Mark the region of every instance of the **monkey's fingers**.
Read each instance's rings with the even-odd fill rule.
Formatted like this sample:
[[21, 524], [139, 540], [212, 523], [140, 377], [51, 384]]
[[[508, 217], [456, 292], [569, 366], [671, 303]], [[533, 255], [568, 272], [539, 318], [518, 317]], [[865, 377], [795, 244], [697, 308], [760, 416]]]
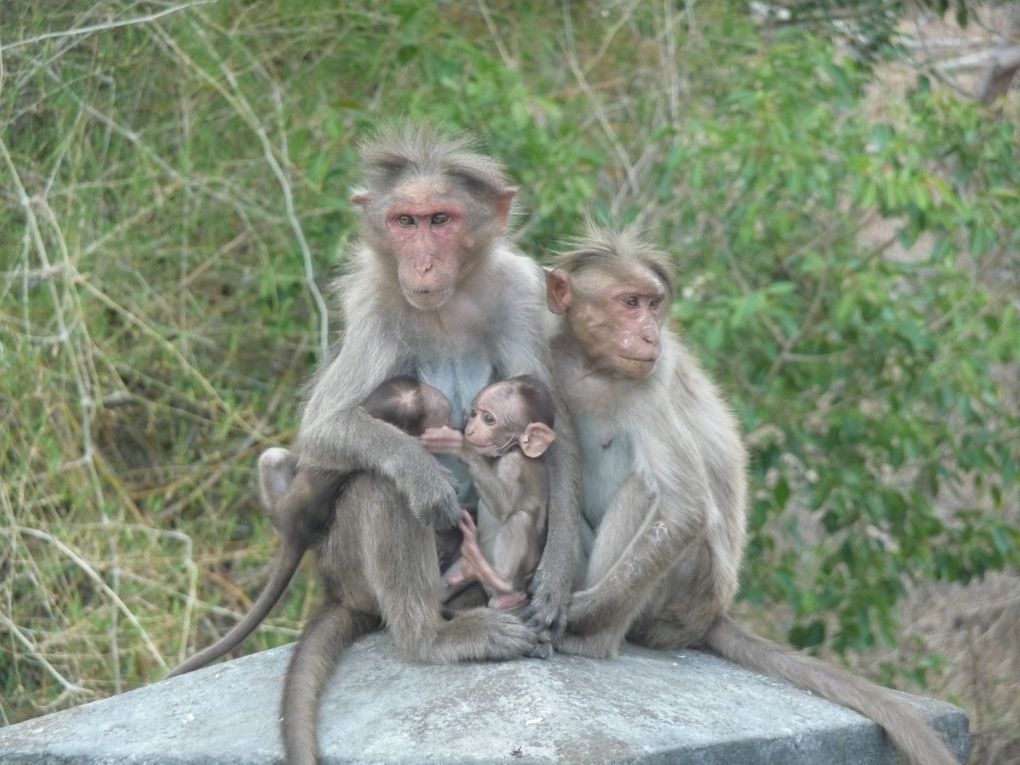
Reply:
[[477, 540], [477, 527], [474, 520], [469, 513], [465, 511], [461, 517], [458, 526], [464, 536], [465, 540], [470, 537], [473, 540]]
[[429, 428], [421, 433], [420, 440], [429, 452], [435, 455], [459, 455], [463, 446], [463, 436], [461, 432], [452, 428], [445, 426], [440, 428]]
[[420, 475], [417, 480], [407, 480], [405, 492], [411, 513], [422, 523], [438, 530], [446, 530], [457, 524], [463, 512], [448, 473], [433, 469]]
[[524, 610], [522, 618], [529, 624], [541, 633], [547, 633], [547, 639], [556, 639], [562, 634], [567, 623], [567, 609], [569, 601], [555, 597], [557, 591], [553, 588], [543, 586], [543, 571], [540, 567], [533, 576], [528, 588], [530, 601]]

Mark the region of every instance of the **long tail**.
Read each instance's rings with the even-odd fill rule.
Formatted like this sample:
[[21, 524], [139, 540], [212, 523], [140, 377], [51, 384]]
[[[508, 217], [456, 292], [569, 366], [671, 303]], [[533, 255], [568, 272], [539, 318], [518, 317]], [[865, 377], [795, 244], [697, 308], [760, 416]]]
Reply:
[[285, 678], [282, 705], [282, 729], [286, 764], [291, 765], [316, 765], [318, 751], [316, 731], [320, 698], [342, 654], [356, 638], [376, 628], [379, 624], [379, 617], [352, 610], [335, 603], [327, 603], [309, 623], [295, 649]]
[[244, 640], [266, 617], [286, 590], [304, 554], [306, 547], [301, 545], [285, 545], [280, 551], [272, 575], [249, 612], [230, 631], [214, 644], [193, 655], [169, 672], [167, 677], [172, 677], [187, 673], [205, 666], [232, 650]]
[[958, 765], [959, 761], [917, 711], [888, 690], [827, 664], [761, 638], [740, 627], [731, 618], [723, 616], [710, 630], [705, 639], [706, 645], [722, 657], [771, 677], [787, 682], [856, 711], [870, 718], [882, 728], [911, 765]]

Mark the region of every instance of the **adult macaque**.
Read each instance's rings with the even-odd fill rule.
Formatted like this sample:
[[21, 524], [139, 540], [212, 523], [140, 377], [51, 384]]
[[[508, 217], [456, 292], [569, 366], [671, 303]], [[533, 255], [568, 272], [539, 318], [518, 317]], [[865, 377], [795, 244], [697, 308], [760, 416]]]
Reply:
[[447, 474], [419, 440], [369, 415], [359, 404], [383, 379], [406, 373], [439, 389], [459, 414], [474, 393], [496, 379], [531, 373], [548, 384], [549, 376], [540, 268], [513, 250], [504, 237], [514, 193], [498, 163], [471, 150], [464, 141], [445, 139], [426, 129], [389, 130], [361, 148], [364, 188], [352, 198], [361, 211], [360, 243], [350, 256], [350, 271], [340, 286], [346, 332], [339, 353], [318, 373], [296, 438], [301, 469], [313, 468], [348, 475], [324, 537], [315, 545], [327, 600], [305, 629], [286, 675], [283, 704], [283, 736], [287, 760], [291, 765], [315, 762], [317, 709], [320, 695], [343, 650], [357, 637], [385, 623], [403, 657], [436, 662], [513, 658], [537, 652], [565, 611], [576, 563], [577, 457], [572, 431], [563, 427], [547, 458], [550, 483], [547, 542], [532, 583], [527, 623], [504, 611], [482, 607], [464, 611], [445, 622], [441, 615], [435, 531], [455, 525], [462, 509]]
[[553, 430], [555, 409], [549, 389], [537, 378], [525, 375], [492, 384], [480, 391], [472, 403], [464, 433], [447, 428], [425, 433], [423, 440], [434, 453], [453, 454], [466, 465], [480, 495], [477, 529], [469, 514], [463, 514], [460, 527], [464, 535], [460, 557], [446, 573], [444, 580], [450, 587], [478, 580], [489, 594], [489, 607], [506, 610], [518, 608], [527, 601], [526, 586], [539, 562], [545, 538], [548, 495], [548, 473], [541, 458], [557, 436]]
[[[217, 642], [190, 657], [168, 673], [169, 678], [200, 668], [233, 650], [263, 621], [282, 595], [297, 569], [306, 550], [324, 535], [344, 482], [344, 473], [312, 467], [299, 469], [297, 455], [285, 448], [269, 448], [259, 458], [259, 492], [261, 500], [281, 538], [281, 546], [273, 565], [270, 579], [245, 617]], [[448, 426], [451, 419], [450, 403], [440, 391], [409, 376], [397, 376], [384, 381], [362, 402], [362, 408], [370, 415], [393, 425], [411, 435], [419, 436], [427, 429]]]
[[669, 258], [642, 242], [633, 231], [614, 232], [593, 230], [547, 274], [547, 305], [563, 319], [552, 346], [558, 381], [577, 432], [582, 454], [582, 515], [595, 536], [590, 542], [584, 588], [572, 597], [566, 631], [556, 647], [561, 651], [592, 656], [614, 656], [624, 639], [655, 648], [705, 647], [742, 665], [790, 683], [865, 714], [878, 723], [913, 765], [948, 765], [957, 761], [920, 715], [885, 689], [752, 635], [726, 616], [738, 588], [738, 573], [745, 542], [746, 457], [735, 419], [689, 350], [663, 325], [675, 286]]

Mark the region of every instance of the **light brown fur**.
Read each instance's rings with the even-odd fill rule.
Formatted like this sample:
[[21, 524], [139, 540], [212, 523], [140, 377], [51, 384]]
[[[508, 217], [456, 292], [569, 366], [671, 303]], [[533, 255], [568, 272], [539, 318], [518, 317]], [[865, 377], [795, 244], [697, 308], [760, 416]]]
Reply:
[[[633, 232], [591, 231], [549, 276], [549, 307], [565, 316], [553, 344], [556, 372], [581, 443], [583, 472], [583, 515], [592, 532], [584, 588], [572, 598], [566, 631], [557, 649], [592, 656], [613, 656], [625, 639], [655, 648], [706, 647], [735, 662], [786, 681], [865, 714], [881, 725], [912, 765], [949, 765], [957, 760], [914, 709], [883, 688], [750, 634], [726, 616], [738, 589], [738, 575], [745, 542], [746, 458], [736, 421], [695, 358], [664, 325], [664, 311], [650, 308], [621, 319], [620, 339], [612, 337], [612, 323], [604, 317], [616, 303], [601, 299], [613, 289], [635, 283], [634, 293], [653, 295], [657, 281], [668, 296], [673, 289], [666, 258], [642, 242]], [[652, 369], [618, 359], [621, 347], [629, 357], [639, 348], [660, 353]], [[637, 340], [654, 319], [662, 330], [659, 342]], [[583, 289], [570, 291], [574, 281]]]

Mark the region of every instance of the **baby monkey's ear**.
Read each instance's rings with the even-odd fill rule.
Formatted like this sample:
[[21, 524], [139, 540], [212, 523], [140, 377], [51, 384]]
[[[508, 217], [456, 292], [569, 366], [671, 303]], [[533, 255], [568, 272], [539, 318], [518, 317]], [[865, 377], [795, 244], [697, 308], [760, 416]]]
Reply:
[[556, 434], [549, 426], [539, 422], [534, 422], [527, 425], [519, 440], [519, 444], [522, 451], [529, 458], [536, 458], [541, 457], [556, 438]]

